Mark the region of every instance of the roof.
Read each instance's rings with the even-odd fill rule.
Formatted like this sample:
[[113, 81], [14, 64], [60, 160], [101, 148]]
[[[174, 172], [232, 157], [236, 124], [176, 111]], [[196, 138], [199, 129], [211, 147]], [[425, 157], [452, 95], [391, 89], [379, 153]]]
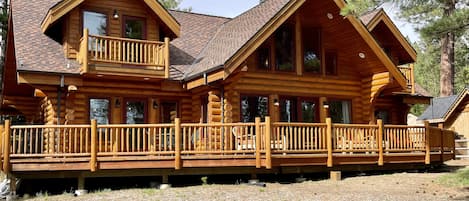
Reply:
[[379, 13], [379, 12], [383, 10], [382, 8], [378, 9], [372, 10], [368, 12], [367, 12], [364, 14], [360, 16], [360, 20], [366, 25], [368, 25]]
[[62, 73], [79, 73], [79, 64], [74, 60], [69, 60], [64, 57], [63, 48], [61, 44], [55, 41], [46, 35], [42, 33], [40, 25], [48, 9], [58, 3], [61, 0], [11, 0], [12, 17], [14, 32], [14, 43], [16, 52], [15, 52], [17, 60], [17, 71], [36, 71]]
[[197, 58], [196, 63], [191, 67], [191, 71], [186, 73], [185, 77], [190, 79], [191, 77], [224, 65], [227, 60], [232, 56], [241, 48], [277, 14], [282, 8], [288, 4], [291, 0], [267, 0], [251, 9], [225, 23], [204, 49], [204, 50]]
[[469, 96], [469, 88], [465, 88], [460, 94], [446, 97], [441, 97], [433, 98], [431, 102], [431, 104], [418, 119], [419, 120], [428, 120], [432, 123], [438, 123], [446, 121], [446, 120], [458, 106], [466, 96]]
[[171, 42], [170, 52], [171, 58], [170, 56], [172, 68], [170, 74], [172, 79], [179, 80], [183, 79], [184, 72], [189, 71], [189, 67], [194, 63], [195, 59], [201, 52], [222, 25], [230, 19], [222, 17], [178, 11], [170, 11], [171, 15], [173, 15], [181, 25], [181, 36]]

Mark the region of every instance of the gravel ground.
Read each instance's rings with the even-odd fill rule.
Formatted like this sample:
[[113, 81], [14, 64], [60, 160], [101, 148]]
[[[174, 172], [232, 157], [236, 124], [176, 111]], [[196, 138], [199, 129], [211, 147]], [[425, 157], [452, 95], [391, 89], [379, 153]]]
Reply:
[[[60, 200], [76, 201], [89, 200], [172, 200], [218, 200], [243, 201], [248, 200], [261, 201], [276, 200], [280, 201], [305, 200], [349, 201], [356, 200], [370, 200], [383, 201], [385, 200], [414, 201], [469, 200], [469, 188], [460, 188], [444, 186], [438, 183], [438, 178], [450, 173], [407, 173], [398, 173], [378, 175], [364, 175], [347, 177], [340, 181], [321, 180], [317, 181], [308, 180], [302, 183], [281, 184], [273, 182], [267, 183], [266, 187], [251, 186], [246, 184], [236, 185], [203, 185], [187, 187], [174, 188], [162, 190], [152, 189], [133, 189], [114, 191], [106, 190], [77, 197], [67, 194], [56, 196], [47, 196], [43, 195], [29, 200], [45, 200], [49, 201]], [[465, 166], [469, 165], [469, 161], [462, 162], [458, 161], [448, 163], [449, 167], [454, 166]]]

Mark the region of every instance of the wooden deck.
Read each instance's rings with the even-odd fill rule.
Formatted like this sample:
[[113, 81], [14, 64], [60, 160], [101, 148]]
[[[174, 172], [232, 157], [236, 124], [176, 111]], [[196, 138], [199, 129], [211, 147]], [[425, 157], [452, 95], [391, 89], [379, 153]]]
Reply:
[[116, 125], [97, 125], [95, 121], [88, 125], [52, 125], [10, 126], [8, 120], [5, 124], [2, 137], [2, 168], [4, 172], [15, 174], [34, 174], [34, 172], [49, 172], [72, 171], [85, 172], [89, 175], [110, 171], [120, 170], [129, 172], [153, 169], [170, 170], [172, 175], [204, 168], [251, 168], [259, 170], [267, 170], [280, 167], [306, 167], [317, 166], [329, 168], [344, 165], [373, 165], [377, 167], [389, 164], [423, 164], [440, 163], [454, 158], [454, 132], [428, 126], [409, 126], [385, 125], [380, 121], [375, 125], [332, 124], [329, 118], [325, 123], [273, 123], [268, 116], [264, 123], [258, 119], [253, 123], [196, 124], [180, 123], [179, 118], [172, 124]]

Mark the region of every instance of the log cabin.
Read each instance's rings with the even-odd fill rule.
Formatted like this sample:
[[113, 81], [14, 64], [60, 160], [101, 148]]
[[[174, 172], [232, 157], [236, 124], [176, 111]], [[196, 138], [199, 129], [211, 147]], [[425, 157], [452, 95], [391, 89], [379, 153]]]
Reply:
[[313, 1], [299, 0], [268, 0], [233, 18], [229, 18], [179, 11], [168, 11], [155, 0], [11, 0], [1, 109], [7, 114], [23, 115], [25, 125], [13, 125], [7, 119], [2, 130], [2, 170], [12, 178], [77, 177], [81, 182], [83, 177], [152, 175], [239, 173], [263, 173], [313, 170], [317, 167], [324, 167], [322, 171], [349, 165], [357, 167], [379, 165], [440, 163], [453, 157], [454, 137], [451, 131], [428, 126], [414, 127], [404, 126], [409, 109], [412, 104], [429, 102], [429, 97], [416, 93], [412, 66], [417, 54], [383, 10], [370, 12], [360, 18], [340, 15], [340, 11], [347, 4], [342, 0]]

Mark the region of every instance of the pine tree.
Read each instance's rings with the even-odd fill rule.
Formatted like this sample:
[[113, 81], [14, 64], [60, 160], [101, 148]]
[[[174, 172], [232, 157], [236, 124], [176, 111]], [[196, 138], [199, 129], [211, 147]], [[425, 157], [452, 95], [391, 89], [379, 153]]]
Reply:
[[178, 10], [187, 11], [191, 11], [192, 9], [191, 7], [187, 8], [179, 8], [179, 6], [182, 2], [184, 0], [157, 0], [167, 9]]
[[[390, 2], [400, 7], [401, 12], [401, 16], [409, 22], [419, 25], [418, 29], [424, 41], [429, 43], [425, 45], [434, 45], [439, 48], [440, 78], [440, 96], [448, 96], [455, 93], [455, 71], [456, 67], [459, 63], [455, 61], [455, 55], [465, 54], [461, 52], [455, 52], [458, 46], [467, 46], [467, 42], [460, 40], [465, 34], [467, 37], [467, 28], [469, 25], [469, 0], [347, 0], [347, 8], [342, 11], [343, 15], [350, 14], [358, 15], [372, 9], [374, 9], [386, 2]], [[463, 42], [463, 44], [458, 44], [458, 42]]]

